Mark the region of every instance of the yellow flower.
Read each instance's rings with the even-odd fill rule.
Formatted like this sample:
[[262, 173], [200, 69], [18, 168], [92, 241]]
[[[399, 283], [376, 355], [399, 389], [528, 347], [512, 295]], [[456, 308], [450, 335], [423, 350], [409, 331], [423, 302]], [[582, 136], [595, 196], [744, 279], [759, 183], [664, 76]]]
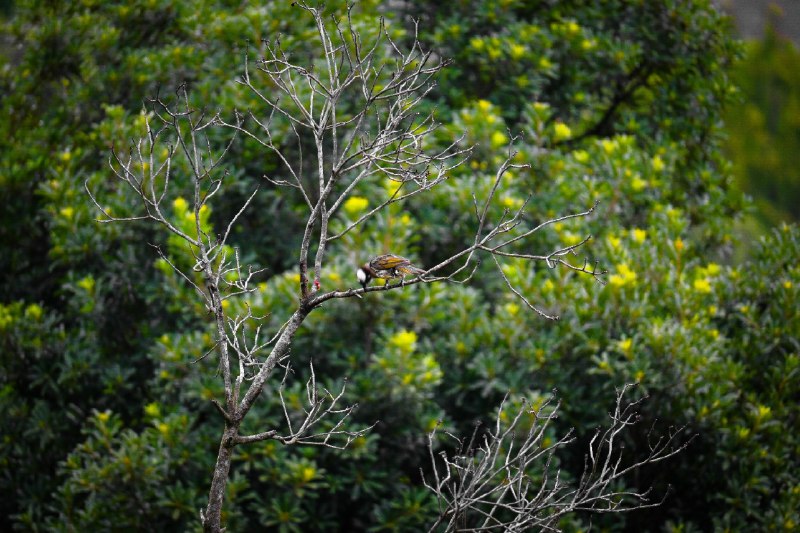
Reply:
[[394, 334], [389, 340], [389, 344], [400, 349], [401, 351], [409, 353], [413, 352], [416, 348], [417, 336], [416, 332], [405, 330], [401, 330]]
[[177, 197], [173, 202], [173, 208], [174, 208], [176, 212], [182, 212], [187, 210], [188, 208], [188, 203], [185, 199], [181, 197]]
[[607, 237], [607, 240], [611, 247], [616, 250], [620, 248], [622, 239], [611, 235]]
[[65, 151], [59, 154], [59, 158], [64, 162], [68, 162], [71, 160], [72, 156], [70, 149]]
[[572, 246], [578, 244], [583, 238], [579, 235], [569, 231], [564, 233], [561, 237], [563, 242], [568, 246]]
[[679, 252], [681, 252], [684, 248], [684, 243], [681, 238], [676, 238], [673, 242], [675, 249]]
[[647, 236], [647, 232], [642, 229], [636, 228], [632, 230], [631, 235], [634, 241], [640, 244], [644, 242]]
[[539, 61], [538, 63], [539, 67], [543, 70], [547, 70], [551, 68], [552, 64], [550, 60], [546, 57], [542, 57]]
[[565, 29], [568, 35], [575, 35], [580, 32], [580, 27], [576, 22], [572, 21], [570, 21], [565, 25]]
[[792, 282], [787, 280], [783, 283], [783, 287], [788, 290], [789, 289], [791, 289], [793, 285]]
[[533, 109], [538, 113], [542, 113], [546, 111], [550, 108], [549, 104], [541, 102], [535, 102], [533, 105]]
[[307, 483], [314, 479], [317, 473], [316, 469], [312, 466], [305, 466], [301, 471], [301, 480], [303, 483]]
[[652, 162], [653, 170], [657, 173], [659, 173], [664, 170], [665, 166], [665, 164], [661, 157], [659, 155], [655, 155], [657, 156], [653, 157]]
[[712, 290], [710, 281], [706, 278], [699, 278], [694, 281], [693, 286], [695, 290], [699, 293], [707, 294], [711, 292]]
[[485, 113], [490, 111], [492, 106], [491, 102], [488, 101], [488, 100], [482, 99], [478, 101], [478, 106], [479, 110]]
[[43, 309], [37, 304], [30, 304], [25, 310], [25, 317], [37, 321], [42, 317], [43, 313]]
[[521, 308], [515, 303], [511, 302], [506, 304], [505, 304], [504, 308], [507, 313], [512, 316], [516, 316]]
[[645, 373], [644, 372], [640, 370], [641, 371], [637, 371], [635, 375], [635, 381], [638, 383], [642, 383], [645, 377]]
[[638, 275], [633, 271], [630, 268], [627, 264], [622, 263], [617, 265], [617, 274], [612, 274], [609, 278], [609, 282], [612, 286], [619, 287], [630, 284], [635, 284]]
[[617, 143], [615, 140], [603, 139], [601, 142], [601, 146], [607, 155], [611, 155], [615, 151], [617, 147]]
[[348, 214], [352, 216], [366, 209], [369, 203], [367, 199], [363, 197], [359, 196], [352, 196], [346, 200], [344, 204], [344, 209]]
[[60, 210], [60, 213], [64, 218], [68, 220], [72, 219], [72, 218], [74, 214], [74, 209], [71, 207], [65, 207]]
[[632, 339], [628, 338], [618, 341], [617, 344], [618, 347], [622, 352], [626, 353], [630, 351], [632, 347]]
[[492, 148], [498, 148], [502, 147], [507, 144], [508, 138], [505, 134], [499, 131], [495, 131], [491, 137], [491, 144]]
[[521, 199], [510, 196], [504, 196], [501, 198], [501, 202], [504, 208], [511, 210], [516, 210], [520, 208], [523, 204], [523, 200]]
[[90, 275], [83, 278], [77, 282], [78, 286], [88, 292], [92, 292], [95, 285], [95, 281], [91, 275]]
[[583, 39], [581, 43], [581, 48], [585, 51], [589, 51], [595, 48], [596, 42], [592, 39]]
[[555, 124], [554, 130], [555, 132], [555, 140], [562, 140], [567, 139], [571, 137], [571, 129], [565, 124], [560, 122]]
[[160, 406], [157, 402], [153, 402], [145, 405], [145, 414], [151, 417], [156, 418], [161, 416]]
[[523, 45], [515, 44], [510, 45], [510, 53], [511, 57], [515, 59], [519, 59], [524, 56], [526, 50]]
[[573, 156], [576, 161], [583, 164], [589, 161], [589, 153], [584, 150], [579, 150], [574, 152], [573, 151]]
[[476, 50], [477, 51], [481, 51], [484, 49], [485, 43], [483, 39], [479, 37], [473, 37], [470, 41], [470, 46]]
[[718, 264], [714, 263], [709, 263], [706, 267], [705, 269], [708, 274], [712, 276], [714, 276], [720, 273], [721, 269], [721, 268]]
[[613, 274], [609, 276], [609, 283], [614, 287], [620, 287], [625, 285], [625, 278], [618, 274]]
[[647, 185], [647, 182], [641, 178], [637, 173], [631, 181], [631, 187], [635, 192], [639, 192], [645, 189]]
[[108, 411], [104, 411], [97, 414], [97, 419], [104, 423], [108, 421], [110, 418], [110, 414]]
[[168, 424], [162, 422], [162, 423], [158, 424], [157, 427], [158, 431], [165, 437], [169, 434], [170, 430], [170, 428]]

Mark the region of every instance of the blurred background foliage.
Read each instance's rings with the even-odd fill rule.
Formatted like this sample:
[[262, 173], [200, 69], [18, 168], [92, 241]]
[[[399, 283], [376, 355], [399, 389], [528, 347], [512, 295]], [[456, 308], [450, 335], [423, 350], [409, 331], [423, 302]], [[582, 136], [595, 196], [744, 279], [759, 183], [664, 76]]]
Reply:
[[733, 162], [734, 174], [740, 187], [754, 197], [757, 220], [764, 226], [773, 226], [785, 222], [800, 220], [800, 125], [800, 52], [792, 41], [776, 32], [772, 26], [768, 26], [763, 40], [747, 42], [746, 54], [734, 73], [741, 91], [742, 101], [728, 109], [725, 119], [729, 135], [726, 152]]
[[[441, 419], [444, 428], [463, 435], [491, 416], [506, 393], [537, 403], [556, 387], [564, 408], [554, 436], [576, 426], [580, 442], [559, 458], [564, 477], [580, 475], [585, 441], [607, 417], [615, 387], [636, 380], [648, 395], [642, 427], [688, 424], [700, 437], [683, 455], [629, 478], [631, 488], [673, 489], [662, 507], [593, 521], [610, 531], [795, 530], [800, 522], [800, 438], [796, 434], [800, 393], [799, 229], [786, 221], [746, 242], [747, 257], [733, 261], [738, 225], [753, 208], [740, 189], [756, 194], [761, 221], [796, 218], [798, 118], [797, 52], [771, 33], [763, 43], [741, 47], [732, 37], [728, 21], [706, 0], [609, 0], [603, 3], [506, 0], [380, 2], [359, 1], [352, 19], [364, 36], [375, 36], [380, 14], [400, 41], [410, 37], [415, 17], [424, 44], [456, 62], [442, 76], [429, 104], [444, 126], [432, 143], [442, 144], [464, 132], [478, 147], [474, 158], [432, 195], [392, 208], [330, 249], [323, 288], [355, 286], [354, 266], [388, 249], [429, 266], [459, 246], [472, 232], [472, 191], [487, 188], [512, 133], [525, 132], [517, 158], [533, 167], [509, 173], [496, 209], [520, 207], [530, 192], [530, 223], [601, 203], [591, 219], [564, 222], [539, 235], [534, 253], [592, 238], [584, 252], [608, 269], [606, 286], [570, 272], [504, 262], [505, 275], [538, 305], [562, 318], [552, 323], [527, 310], [484, 264], [473, 286], [429, 285], [330, 304], [310, 317], [292, 348], [294, 373], [285, 397], [300, 409], [307, 366], [313, 358], [318, 378], [332, 388], [349, 378], [348, 400], [361, 404], [354, 425], [381, 424], [345, 452], [262, 443], [238, 448], [224, 515], [230, 531], [419, 531], [436, 513], [436, 504], [420, 483], [427, 463], [425, 436]], [[198, 360], [213, 346], [206, 314], [191, 291], [149, 245], [162, 244], [178, 262], [187, 252], [160, 229], [143, 224], [99, 225], [83, 187], [87, 181], [114, 213], [131, 213], [135, 201], [112, 184], [107, 164], [110, 149], [127, 150], [131, 139], [144, 133], [143, 99], [187, 82], [195, 106], [229, 113], [258, 105], [234, 80], [241, 74], [245, 48], [279, 35], [300, 58], [313, 57], [314, 28], [289, 2], [139, 0], [132, 2], [16, 2], [4, 11], [0, 63], [0, 247], [0, 429], [0, 528], [30, 531], [197, 530], [222, 425], [209, 400], [222, 395], [213, 357]], [[230, 304], [273, 313], [272, 325], [280, 326], [296, 299], [295, 251], [304, 214], [302, 198], [265, 187], [234, 236], [246, 259], [269, 269], [256, 294]], [[264, 173], [277, 172], [277, 162], [252, 143], [239, 142], [225, 165], [235, 180], [204, 218], [209, 230], [228, 219]], [[366, 182], [336, 216], [340, 228], [386, 196], [392, 184]], [[247, 420], [254, 432], [283, 424], [272, 383]], [[177, 176], [172, 216], [185, 221], [187, 205]], [[643, 453], [647, 443], [645, 430], [627, 435], [630, 454]], [[561, 525], [568, 531], [586, 530], [588, 517], [574, 516]], [[728, 145], [721, 120], [727, 108]]]

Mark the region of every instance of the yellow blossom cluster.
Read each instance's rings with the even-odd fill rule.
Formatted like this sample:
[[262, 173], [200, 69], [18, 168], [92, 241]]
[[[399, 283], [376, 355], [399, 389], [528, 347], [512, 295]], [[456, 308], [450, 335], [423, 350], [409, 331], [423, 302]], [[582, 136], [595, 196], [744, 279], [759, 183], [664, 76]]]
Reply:
[[714, 277], [718, 275], [721, 271], [721, 266], [713, 262], [703, 267], [698, 267], [695, 272], [695, 278], [692, 285], [694, 291], [700, 294], [708, 294], [712, 292], [712, 281]]
[[346, 213], [351, 216], [355, 215], [361, 212], [366, 209], [369, 203], [367, 199], [363, 197], [359, 196], [351, 196], [345, 201], [343, 206]]
[[389, 340], [389, 344], [399, 349], [405, 353], [410, 353], [415, 350], [418, 337], [415, 332], [403, 329], [394, 334]]
[[173, 202], [173, 207], [176, 213], [180, 214], [184, 212], [188, 209], [188, 202], [182, 197], [177, 197]]
[[557, 122], [554, 127], [554, 138], [559, 141], [569, 139], [572, 135], [571, 129], [565, 123]]
[[616, 266], [616, 273], [609, 276], [609, 283], [614, 287], [620, 287], [628, 285], [635, 285], [637, 279], [637, 275], [626, 263], [621, 263]]

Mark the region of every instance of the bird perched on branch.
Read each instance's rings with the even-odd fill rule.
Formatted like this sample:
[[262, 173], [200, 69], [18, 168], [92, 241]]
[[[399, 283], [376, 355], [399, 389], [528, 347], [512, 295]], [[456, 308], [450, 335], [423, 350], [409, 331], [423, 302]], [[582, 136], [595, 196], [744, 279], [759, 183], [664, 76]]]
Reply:
[[375, 278], [384, 279], [401, 279], [401, 286], [404, 282], [405, 275], [419, 275], [424, 273], [425, 271], [413, 265], [408, 259], [392, 254], [385, 254], [375, 257], [357, 269], [356, 275], [363, 288], [366, 288], [370, 281]]

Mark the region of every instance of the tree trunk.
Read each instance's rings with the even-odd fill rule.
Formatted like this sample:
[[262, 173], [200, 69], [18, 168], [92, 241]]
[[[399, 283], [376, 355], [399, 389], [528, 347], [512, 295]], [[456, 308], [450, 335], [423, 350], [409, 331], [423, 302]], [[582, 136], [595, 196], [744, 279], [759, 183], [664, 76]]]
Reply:
[[264, 383], [279, 360], [288, 352], [293, 336], [311, 309], [305, 301], [292, 316], [269, 356], [251, 384], [235, 413], [228, 413], [234, 418], [227, 423], [221, 441], [210, 490], [208, 504], [203, 519], [203, 528], [206, 533], [218, 533], [223, 530], [221, 516], [225, 491], [231, 464], [232, 454], [241, 421], [247, 413], [262, 390]]
[[221, 441], [217, 459], [214, 469], [208, 504], [204, 515], [203, 526], [205, 533], [218, 533], [223, 531], [221, 515], [227, 481], [231, 464], [231, 459], [234, 446], [234, 440], [238, 433], [238, 427], [232, 426], [226, 426]]

